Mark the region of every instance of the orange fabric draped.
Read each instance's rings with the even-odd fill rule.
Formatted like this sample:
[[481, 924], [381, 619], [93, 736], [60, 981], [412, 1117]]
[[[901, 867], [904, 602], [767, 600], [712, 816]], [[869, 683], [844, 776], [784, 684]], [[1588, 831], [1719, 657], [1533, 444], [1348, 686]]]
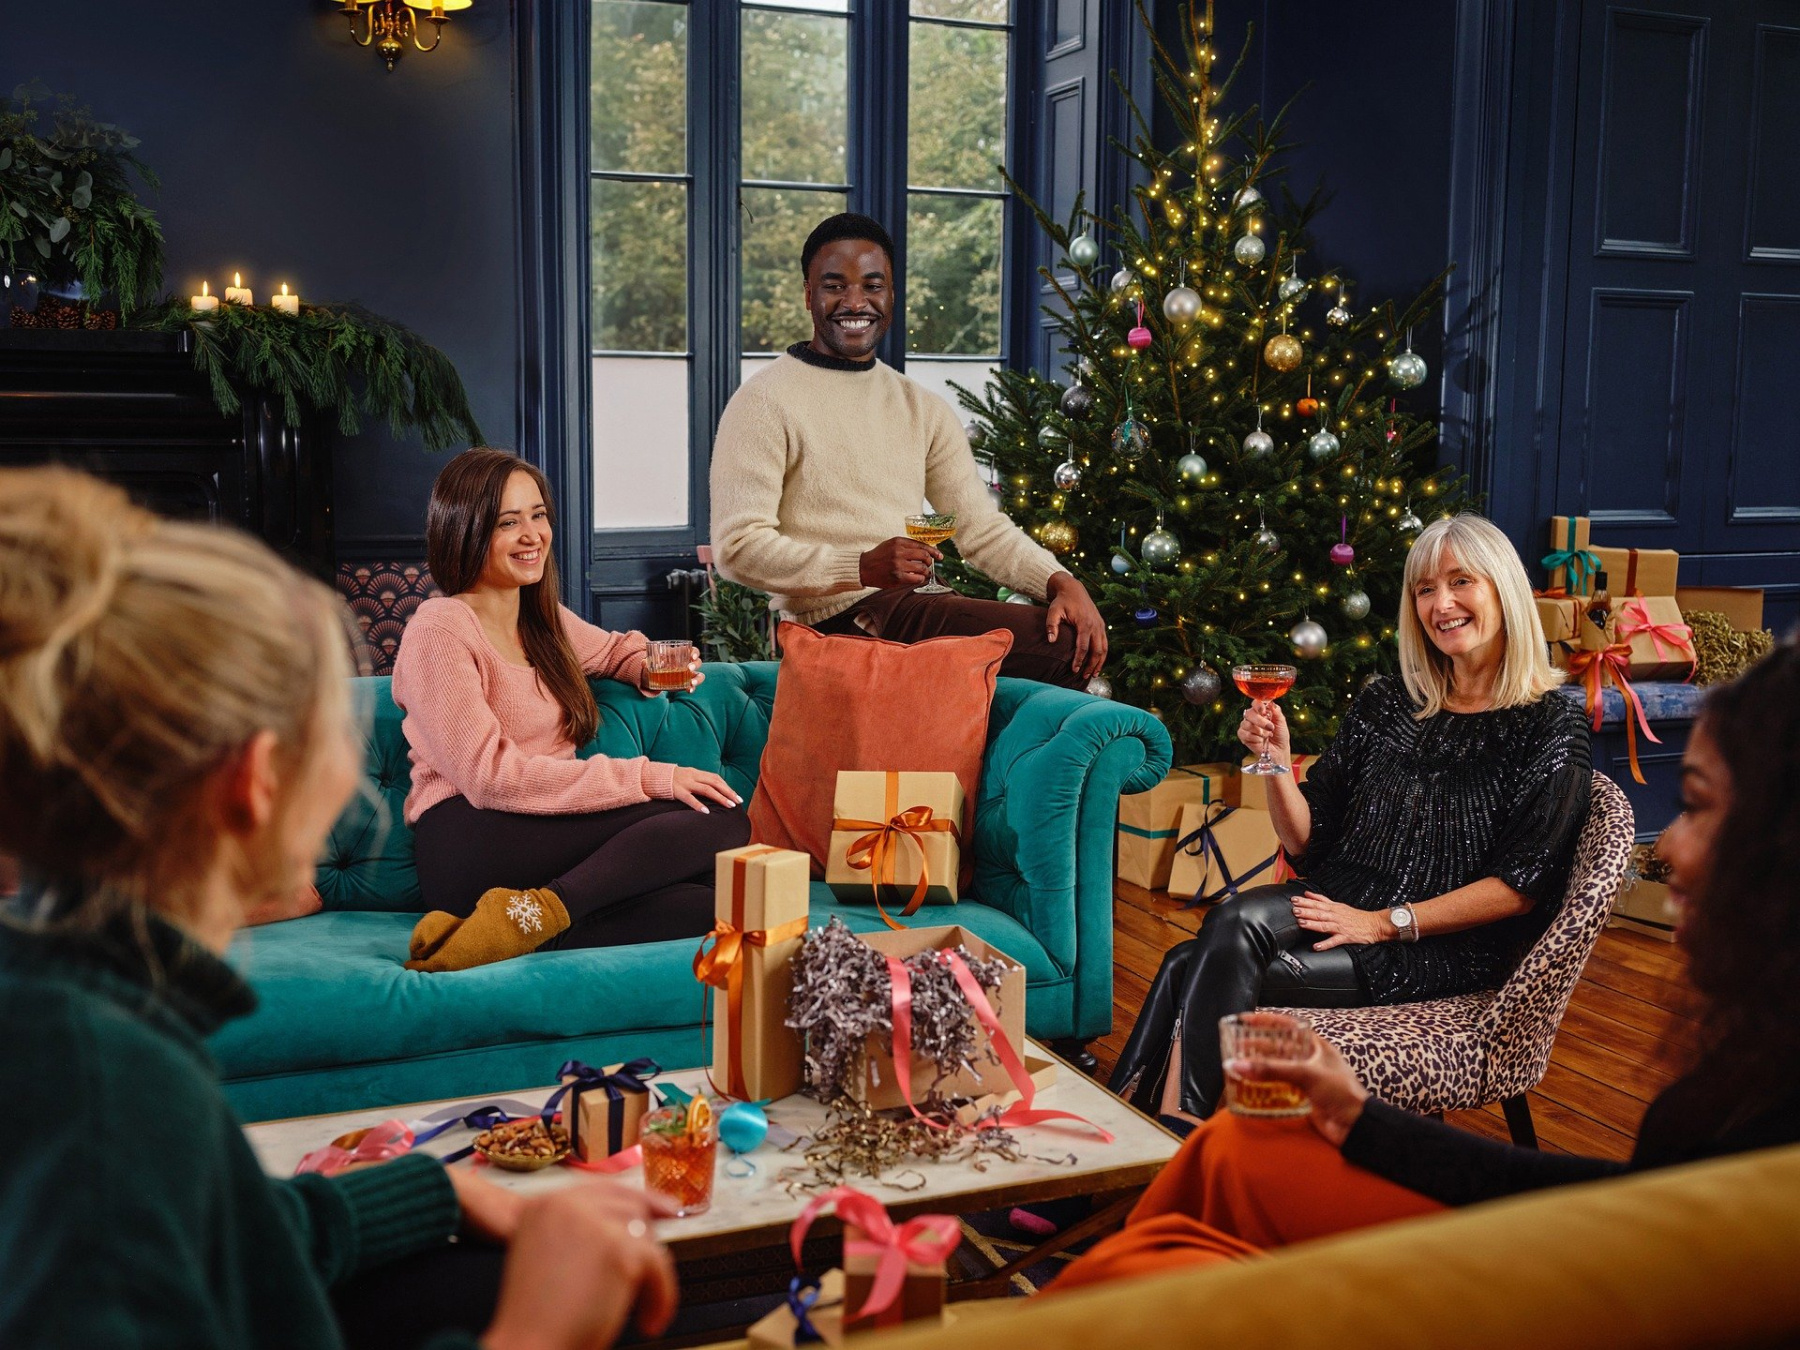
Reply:
[[1051, 1288], [1062, 1290], [1222, 1261], [1251, 1259], [1268, 1249], [1441, 1211], [1443, 1205], [1352, 1165], [1302, 1118], [1246, 1118], [1222, 1110], [1194, 1133], [1143, 1194], [1123, 1228], [1069, 1265]]

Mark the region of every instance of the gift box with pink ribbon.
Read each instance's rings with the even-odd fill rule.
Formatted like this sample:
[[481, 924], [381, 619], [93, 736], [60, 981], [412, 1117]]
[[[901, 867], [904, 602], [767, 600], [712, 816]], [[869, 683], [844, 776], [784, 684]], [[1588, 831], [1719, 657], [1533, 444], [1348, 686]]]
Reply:
[[947, 1281], [946, 1262], [962, 1240], [959, 1221], [951, 1215], [920, 1215], [897, 1225], [877, 1199], [852, 1187], [840, 1186], [810, 1201], [792, 1227], [789, 1241], [798, 1267], [804, 1238], [813, 1221], [830, 1208], [843, 1224], [843, 1331], [849, 1333], [943, 1318]]

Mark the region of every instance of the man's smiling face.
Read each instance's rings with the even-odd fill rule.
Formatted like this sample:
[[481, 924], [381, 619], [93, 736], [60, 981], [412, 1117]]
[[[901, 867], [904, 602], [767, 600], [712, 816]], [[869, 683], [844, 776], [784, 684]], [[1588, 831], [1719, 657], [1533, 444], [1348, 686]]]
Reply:
[[891, 325], [893, 312], [892, 267], [885, 250], [876, 242], [858, 239], [842, 239], [823, 246], [814, 258], [805, 281], [805, 299], [813, 320], [812, 349], [821, 354], [859, 362], [872, 360], [876, 347]]

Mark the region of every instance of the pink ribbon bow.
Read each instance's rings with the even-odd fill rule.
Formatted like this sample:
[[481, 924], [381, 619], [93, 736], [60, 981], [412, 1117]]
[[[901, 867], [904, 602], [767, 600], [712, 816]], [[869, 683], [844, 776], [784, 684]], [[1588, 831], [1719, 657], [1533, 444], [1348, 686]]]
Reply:
[[[1621, 607], [1617, 636], [1620, 641], [1628, 643], [1637, 634], [1648, 634], [1652, 640], [1659, 661], [1667, 662], [1670, 658], [1664, 647], [1665, 640], [1674, 646], [1677, 658], [1687, 659], [1692, 667], [1695, 657], [1690, 626], [1677, 623], [1659, 623], [1652, 621], [1642, 597], [1633, 597]], [[1691, 682], [1694, 673], [1691, 667], [1685, 682]], [[1635, 607], [1636, 617], [1631, 616]]]
[[909, 1264], [932, 1265], [944, 1262], [962, 1241], [958, 1219], [948, 1215], [920, 1215], [896, 1227], [879, 1200], [852, 1187], [839, 1186], [815, 1198], [806, 1205], [790, 1230], [790, 1245], [797, 1268], [801, 1264], [803, 1240], [814, 1219], [828, 1207], [834, 1207], [839, 1219], [861, 1231], [862, 1238], [846, 1240], [845, 1255], [878, 1256], [876, 1275], [864, 1305], [858, 1310], [845, 1309], [847, 1317], [876, 1316], [891, 1306], [900, 1293]]
[[347, 1149], [333, 1144], [307, 1153], [296, 1166], [295, 1175], [312, 1173], [331, 1177], [354, 1164], [383, 1161], [401, 1156], [412, 1149], [415, 1133], [402, 1121], [396, 1119], [383, 1122], [368, 1129], [354, 1147]]

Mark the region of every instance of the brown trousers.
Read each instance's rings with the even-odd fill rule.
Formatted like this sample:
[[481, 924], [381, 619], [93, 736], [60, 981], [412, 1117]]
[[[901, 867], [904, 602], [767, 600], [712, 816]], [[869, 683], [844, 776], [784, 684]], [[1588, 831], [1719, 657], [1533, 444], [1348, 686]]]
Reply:
[[941, 636], [971, 636], [1003, 628], [1013, 635], [1013, 645], [998, 673], [1074, 689], [1085, 689], [1087, 682], [1073, 667], [1076, 629], [1073, 624], [1065, 624], [1054, 643], [1046, 635], [1047, 614], [1043, 607], [973, 599], [954, 594], [932, 595], [897, 587], [877, 591], [848, 609], [815, 625], [816, 632], [832, 635], [871, 636], [906, 644]]

